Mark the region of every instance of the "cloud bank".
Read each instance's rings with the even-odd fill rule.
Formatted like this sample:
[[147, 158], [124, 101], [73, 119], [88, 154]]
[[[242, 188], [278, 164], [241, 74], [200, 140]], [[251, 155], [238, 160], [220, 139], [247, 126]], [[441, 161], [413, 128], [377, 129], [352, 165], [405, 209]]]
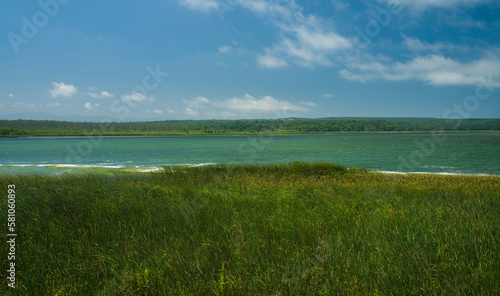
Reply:
[[419, 80], [434, 85], [475, 85], [480, 82], [480, 78], [491, 75], [494, 77], [500, 77], [500, 59], [496, 57], [488, 57], [469, 62], [463, 62], [442, 56], [442, 55], [429, 54], [424, 56], [418, 56], [406, 62], [382, 63], [378, 61], [368, 62], [355, 62], [351, 63], [349, 68], [341, 70], [340, 73], [345, 79], [363, 82], [379, 79], [395, 81], [408, 80]]
[[264, 96], [257, 98], [247, 93], [242, 96], [237, 96], [223, 100], [210, 100], [205, 97], [200, 96], [192, 100], [184, 100], [185, 107], [184, 114], [192, 117], [196, 117], [202, 115], [205, 117], [237, 117], [241, 116], [248, 117], [256, 117], [269, 116], [275, 118], [285, 117], [290, 112], [306, 112], [310, 111], [310, 107], [316, 106], [316, 104], [308, 101], [306, 102], [303, 101], [297, 104], [291, 103], [290, 101], [277, 99], [271, 96]]

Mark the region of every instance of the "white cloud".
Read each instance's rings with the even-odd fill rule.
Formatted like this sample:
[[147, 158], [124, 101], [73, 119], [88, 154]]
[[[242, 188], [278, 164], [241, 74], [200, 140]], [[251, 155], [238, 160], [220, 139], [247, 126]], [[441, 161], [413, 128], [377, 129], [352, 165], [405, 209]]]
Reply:
[[235, 97], [218, 103], [218, 106], [228, 109], [243, 112], [269, 112], [282, 110], [285, 111], [308, 111], [308, 108], [294, 104], [290, 102], [283, 100], [278, 100], [271, 96], [265, 96], [258, 99], [246, 93], [243, 97]]
[[199, 112], [196, 110], [191, 109], [193, 108], [187, 107], [186, 106], [185, 112], [187, 115], [192, 116], [198, 116]]
[[244, 7], [258, 14], [268, 16], [280, 31], [280, 40], [270, 47], [265, 48], [265, 53], [257, 56], [257, 62], [260, 67], [276, 68], [283, 67], [287, 65], [291, 62], [307, 67], [312, 67], [317, 65], [324, 66], [328, 66], [333, 64], [332, 57], [341, 51], [352, 47], [352, 41], [334, 31], [331, 23], [326, 23], [320, 18], [313, 15], [303, 15], [302, 8], [293, 1], [280, 2], [274, 1], [252, 0], [238, 2]]
[[88, 112], [89, 111], [96, 109], [94, 108], [101, 106], [99, 105], [101, 104], [97, 103], [92, 106], [93, 105], [89, 102], [87, 102], [84, 104], [85, 110], [86, 108]]
[[158, 109], [154, 109], [156, 110], [153, 110], [153, 112], [159, 114], [163, 114], [163, 111]]
[[300, 100], [300, 104], [304, 105], [305, 106], [313, 107], [317, 106], [317, 104], [313, 102], [307, 101], [309, 102], [301, 101]]
[[299, 40], [306, 46], [316, 50], [336, 50], [348, 48], [351, 46], [351, 42], [347, 39], [333, 32], [324, 32], [320, 25], [314, 21], [312, 27], [307, 27], [303, 25], [292, 29], [296, 34]]
[[416, 38], [408, 37], [404, 35], [403, 34], [404, 42], [404, 46], [410, 50], [415, 51], [438, 51], [442, 49], [443, 49], [443, 45], [439, 43], [432, 44], [426, 43], [423, 42]]
[[417, 38], [405, 36], [403, 33], [404, 42], [403, 40], [403, 46], [411, 51], [417, 52], [419, 51], [423, 52], [427, 51], [428, 52], [441, 53], [445, 51], [455, 52], [465, 52], [472, 49], [469, 46], [455, 45], [448, 42], [440, 42], [430, 43], [424, 42]]
[[237, 42], [238, 41], [232, 40], [231, 44], [227, 44], [219, 47], [218, 50], [219, 53], [224, 54], [242, 54], [247, 52], [248, 51]]
[[451, 13], [447, 13], [442, 16], [441, 18], [443, 22], [449, 25], [458, 27], [471, 28], [485, 28], [485, 26], [487, 26], [485, 22], [481, 20], [475, 20], [470, 13], [462, 11], [463, 10], [456, 10]]
[[467, 63], [458, 61], [438, 55], [417, 56], [404, 64], [399, 62], [393, 63], [383, 64], [377, 61], [371, 62], [354, 62], [350, 64], [350, 69], [345, 69], [339, 72], [344, 78], [363, 82], [376, 79], [391, 80], [396, 81], [413, 79], [423, 81], [433, 85], [476, 85], [479, 81], [479, 77], [486, 77], [490, 75], [494, 77], [500, 76], [500, 59], [497, 57], [487, 57]]
[[332, 94], [328, 93], [325, 93], [321, 94], [322, 97], [327, 98], [332, 98], [335, 96]]
[[[204, 97], [200, 96], [192, 100], [184, 100], [185, 107], [183, 113], [191, 117], [216, 118], [247, 117], [257, 117], [274, 113], [274, 117], [285, 117], [290, 116], [287, 111], [309, 111], [310, 107], [316, 107], [316, 103], [308, 101], [301, 101], [298, 103], [294, 103], [284, 100], [277, 99], [271, 96], [256, 97], [246, 94], [242, 96], [238, 96], [227, 99], [212, 101]], [[175, 113], [177, 111], [171, 110], [167, 110], [171, 113]]]
[[177, 113], [177, 111], [172, 109], [167, 109], [167, 113], [168, 112], [172, 114]]
[[[208, 98], [201, 96], [199, 96], [192, 100], [183, 100], [183, 101], [187, 106], [184, 111], [187, 115], [195, 117], [199, 115], [200, 113], [201, 112], [197, 109], [203, 109], [204, 114], [207, 114], [207, 108], [208, 110], [211, 106], [211, 102]], [[175, 111], [171, 110], [170, 113], [175, 113]]]
[[267, 68], [277, 68], [284, 67], [288, 66], [288, 64], [284, 59], [277, 57], [270, 53], [266, 53], [266, 54], [258, 56], [257, 61], [259, 66]]
[[[269, 19], [278, 29], [281, 37], [278, 41], [264, 49], [264, 53], [257, 55], [257, 62], [258, 66], [268, 68], [276, 68], [285, 67], [291, 62], [307, 67], [312, 67], [317, 65], [328, 66], [333, 64], [331, 57], [344, 49], [352, 47], [352, 40], [342, 36], [333, 30], [330, 23], [326, 23], [318, 17], [311, 15], [306, 16], [302, 13], [303, 9], [293, 1], [240, 0], [234, 0], [227, 3], [210, 0], [179, 0], [181, 4], [193, 9], [208, 11], [215, 9], [219, 12], [227, 6], [233, 7], [237, 5]], [[235, 49], [229, 46], [223, 46], [218, 49], [220, 53], [227, 53]]]
[[205, 97], [199, 96], [192, 100], [184, 100], [184, 103], [188, 105], [189, 107], [194, 108], [198, 108], [205, 104], [211, 103], [210, 102], [210, 100]]
[[87, 92], [88, 95], [93, 98], [113, 98], [114, 96], [114, 95], [106, 91], [102, 91], [99, 93]]
[[449, 8], [459, 6], [473, 6], [482, 4], [494, 1], [492, 0], [417, 0], [419, 1], [413, 0], [385, 0], [386, 2], [391, 3], [398, 5], [411, 6], [419, 9], [423, 9], [433, 7], [438, 7]]
[[101, 91], [101, 93], [100, 94], [102, 98], [113, 98], [114, 96], [114, 95], [106, 91]]
[[349, 8], [349, 4], [342, 1], [336, 0], [332, 0], [333, 3], [336, 10], [338, 11], [347, 10], [345, 9]]
[[237, 0], [235, 3], [260, 15], [265, 15], [273, 17], [287, 18], [292, 17], [296, 12], [300, 10], [299, 6], [295, 4], [295, 1], [281, 1], [281, 4], [277, 1], [253, 0]]
[[84, 104], [84, 106], [88, 111], [93, 110], [92, 104], [89, 102], [88, 102]]
[[346, 49], [351, 48], [353, 43], [351, 40], [335, 32], [320, 19], [314, 16], [310, 15], [306, 18], [300, 11], [293, 13], [294, 17], [281, 22], [277, 22], [282, 36], [278, 43], [265, 49], [266, 54], [258, 56], [258, 65], [265, 67], [275, 68], [284, 66], [287, 60], [292, 61], [302, 66], [311, 67], [318, 65], [323, 66], [329, 66], [333, 64], [331, 57]]
[[190, 9], [207, 12], [215, 10], [218, 13], [222, 13], [233, 10], [235, 6], [240, 6], [260, 15], [277, 16], [285, 17], [290, 15], [291, 10], [296, 9], [297, 11], [298, 7], [293, 1], [282, 2], [283, 6], [277, 1], [254, 0], [178, 0], [179, 3]]
[[77, 93], [77, 89], [74, 85], [68, 84], [68, 85], [63, 83], [63, 82], [58, 83], [56, 82], [52, 82], [53, 87], [50, 91], [50, 93], [53, 98], [58, 97], [71, 97]]
[[128, 95], [123, 95], [122, 97], [122, 101], [127, 102], [142, 102], [147, 100], [148, 101], [152, 101], [154, 100], [153, 96], [150, 95], [149, 97], [144, 96], [142, 93], [138, 92], [135, 92]]
[[185, 6], [191, 9], [193, 9], [205, 11], [209, 11], [213, 9], [218, 9], [219, 7], [219, 2], [215, 0], [179, 0], [180, 3]]
[[15, 97], [14, 96], [14, 94], [10, 93], [8, 96], [11, 98]]
[[226, 45], [224, 46], [222, 46], [218, 48], [218, 51], [221, 53], [228, 53], [232, 50], [233, 50], [232, 46]]
[[195, 98], [195, 102], [200, 103], [208, 103], [211, 101], [205, 97], [197, 96], [199, 97]]

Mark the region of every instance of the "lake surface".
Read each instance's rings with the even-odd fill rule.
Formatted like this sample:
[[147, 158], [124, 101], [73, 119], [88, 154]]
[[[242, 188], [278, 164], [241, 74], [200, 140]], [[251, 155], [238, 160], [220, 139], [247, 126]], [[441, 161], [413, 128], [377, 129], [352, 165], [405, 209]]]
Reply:
[[484, 174], [500, 174], [500, 132], [483, 133], [371, 133], [296, 135], [238, 136], [175, 136], [153, 137], [70, 137], [38, 138], [0, 138], [0, 173], [17, 173], [53, 171], [60, 172], [83, 168], [135, 168], [145, 170], [154, 170], [162, 165], [177, 164], [240, 163], [287, 163], [293, 161], [316, 161], [337, 163], [351, 167], [363, 167], [379, 171]]

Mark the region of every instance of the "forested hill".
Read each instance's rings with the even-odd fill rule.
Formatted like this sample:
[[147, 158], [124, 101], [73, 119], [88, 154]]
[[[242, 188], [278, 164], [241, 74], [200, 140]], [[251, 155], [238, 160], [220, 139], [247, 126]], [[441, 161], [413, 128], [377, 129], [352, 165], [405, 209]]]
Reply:
[[430, 118], [340, 118], [306, 119], [288, 118], [290, 119], [262, 120], [180, 120], [145, 122], [116, 122], [110, 123], [78, 122], [40, 120], [0, 120], [0, 136], [75, 136], [92, 134], [109, 135], [152, 135], [219, 134], [297, 133], [355, 132], [386, 131], [432, 131], [436, 130], [449, 131], [500, 131], [500, 119], [461, 119], [454, 120]]

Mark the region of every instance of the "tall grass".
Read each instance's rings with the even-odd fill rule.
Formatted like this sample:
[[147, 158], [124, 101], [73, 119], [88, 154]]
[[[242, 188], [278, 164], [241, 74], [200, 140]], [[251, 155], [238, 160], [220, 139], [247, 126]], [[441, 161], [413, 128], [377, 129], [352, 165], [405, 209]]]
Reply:
[[[420, 175], [396, 176], [349, 169], [339, 165], [296, 162], [282, 165], [228, 165], [185, 168], [168, 166], [162, 173], [100, 175], [30, 176], [0, 177], [0, 189], [14, 183], [17, 188], [18, 253], [17, 294], [26, 295], [341, 295], [351, 294], [372, 295], [500, 294], [500, 254], [499, 249], [500, 177]], [[9, 292], [5, 276], [7, 244], [1, 244], [1, 293]], [[0, 208], [1, 221], [6, 221], [7, 205], [2, 201]]]

